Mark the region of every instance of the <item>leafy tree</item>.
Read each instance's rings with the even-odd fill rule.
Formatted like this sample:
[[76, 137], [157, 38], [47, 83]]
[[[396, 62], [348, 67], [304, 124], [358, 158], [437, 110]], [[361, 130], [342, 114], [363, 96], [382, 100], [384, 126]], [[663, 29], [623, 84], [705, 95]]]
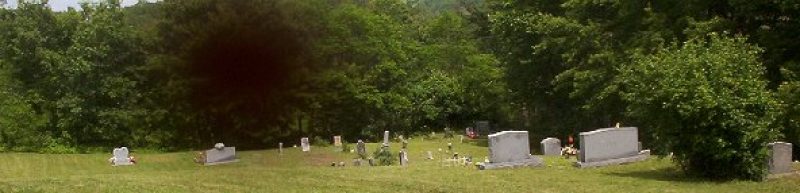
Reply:
[[721, 35], [712, 35], [707, 38], [692, 39], [681, 46], [675, 45], [660, 49], [657, 53], [650, 55], [636, 55], [633, 63], [620, 69], [624, 100], [629, 103], [628, 112], [630, 116], [649, 120], [646, 126], [656, 133], [658, 143], [665, 144], [674, 154], [674, 158], [681, 167], [690, 174], [716, 178], [739, 178], [760, 180], [766, 173], [767, 144], [778, 137], [780, 131], [774, 128], [780, 110], [777, 101], [771, 92], [766, 90], [767, 82], [763, 79], [764, 68], [757, 59], [762, 50], [746, 43], [743, 37], [728, 38]]
[[33, 112], [25, 113], [35, 117], [44, 117], [47, 121], [38, 129], [31, 129], [31, 132], [39, 131], [46, 136], [52, 135], [51, 147], [63, 146], [66, 152], [71, 148], [95, 146], [145, 144], [144, 140], [130, 137], [137, 131], [147, 129], [137, 121], [148, 114], [148, 110], [138, 105], [142, 97], [139, 86], [144, 83], [139, 79], [142, 74], [141, 68], [146, 56], [132, 28], [122, 23], [123, 15], [118, 0], [94, 5], [83, 5], [81, 12], [71, 9], [62, 13], [53, 13], [46, 5], [22, 2], [18, 9], [6, 11], [0, 23], [7, 26], [2, 39], [4, 47], [0, 48], [0, 53], [10, 72], [11, 81], [18, 81], [14, 95], [27, 99], [16, 103], [22, 107], [28, 106]]
[[305, 97], [309, 91], [306, 83], [315, 63], [311, 48], [317, 37], [320, 8], [311, 2], [254, 0], [236, 1], [164, 1], [162, 7], [165, 18], [159, 25], [159, 41], [162, 45], [151, 63], [155, 72], [165, 76], [156, 77], [157, 84], [163, 85], [154, 96], [160, 99], [158, 103], [170, 112], [163, 120], [164, 124], [175, 129], [179, 146], [205, 147], [214, 141], [227, 141], [243, 148], [263, 147], [263, 143], [285, 138], [299, 136], [310, 131], [303, 131], [301, 118], [300, 109], [306, 105]]

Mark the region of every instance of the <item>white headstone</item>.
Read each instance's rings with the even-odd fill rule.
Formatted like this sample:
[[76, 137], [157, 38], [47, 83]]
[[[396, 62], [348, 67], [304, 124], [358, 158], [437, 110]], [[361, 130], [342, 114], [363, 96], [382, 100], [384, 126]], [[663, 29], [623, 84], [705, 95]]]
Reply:
[[283, 150], [283, 143], [281, 142], [279, 142], [279, 153], [282, 154]]
[[434, 159], [433, 155], [431, 151], [427, 151], [427, 159], [432, 160]]
[[129, 156], [129, 152], [127, 148], [128, 147], [122, 147], [120, 148], [115, 148], [113, 151], [112, 165], [114, 166], [127, 165], [131, 165], [133, 164], [130, 159]]
[[334, 142], [334, 146], [337, 147], [342, 147], [342, 145], [341, 136], [334, 136], [333, 138]]
[[305, 137], [301, 138], [301, 144], [302, 150], [303, 152], [307, 152], [310, 151], [310, 147], [309, 138]]
[[561, 151], [561, 143], [559, 139], [550, 137], [552, 138], [547, 138], [543, 140], [540, 142], [541, 146], [542, 154], [545, 155], [550, 156], [554, 155], [556, 156], [560, 155]]
[[384, 131], [384, 136], [383, 140], [384, 138], [383, 143], [386, 146], [390, 145], [389, 144], [389, 131]]

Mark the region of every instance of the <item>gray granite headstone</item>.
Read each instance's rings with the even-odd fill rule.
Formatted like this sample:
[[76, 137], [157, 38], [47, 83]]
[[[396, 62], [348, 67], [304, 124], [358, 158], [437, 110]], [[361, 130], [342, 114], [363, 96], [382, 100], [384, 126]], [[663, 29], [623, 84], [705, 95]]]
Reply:
[[131, 165], [133, 164], [130, 159], [129, 156], [129, 152], [127, 148], [128, 147], [123, 147], [119, 148], [115, 148], [113, 151], [112, 165], [114, 166]]
[[399, 154], [400, 165], [403, 166], [407, 166], [408, 162], [407, 152], [406, 152], [404, 148], [403, 150], [400, 151]]
[[792, 154], [792, 144], [784, 142], [775, 142], [768, 144], [769, 151], [770, 156], [768, 157], [769, 173], [772, 174], [779, 174], [792, 172], [792, 160], [791, 162]]
[[489, 163], [484, 163], [478, 167], [481, 169], [489, 169], [509, 167], [532, 166], [542, 166], [542, 161], [541, 159], [530, 154], [529, 140], [527, 131], [502, 131], [488, 136], [489, 138], [488, 142], [489, 150]]
[[204, 165], [214, 165], [235, 162], [239, 161], [237, 160], [235, 154], [235, 147], [226, 147], [218, 148], [220, 147], [216, 147], [205, 151], [205, 155], [206, 161], [205, 159]]
[[561, 143], [559, 139], [550, 137], [552, 138], [547, 138], [541, 141], [541, 143], [540, 141], [542, 154], [548, 156], [556, 156], [560, 155], [561, 151]]
[[593, 131], [580, 133], [580, 152], [579, 160], [576, 164], [581, 168], [588, 167], [595, 167], [642, 161], [651, 155], [649, 150], [639, 151], [638, 130], [636, 127], [623, 127], [621, 128], [606, 128]]
[[310, 151], [310, 147], [309, 138], [305, 137], [303, 138], [301, 138], [301, 143], [302, 151], [304, 152], [308, 152]]
[[476, 121], [475, 124], [475, 128], [474, 132], [478, 132], [476, 133], [482, 136], [485, 135], [487, 135], [489, 132], [490, 134], [490, 125], [488, 121]]
[[365, 144], [362, 140], [358, 140], [356, 147], [357, 153], [361, 159], [366, 159], [367, 157], [367, 153]]

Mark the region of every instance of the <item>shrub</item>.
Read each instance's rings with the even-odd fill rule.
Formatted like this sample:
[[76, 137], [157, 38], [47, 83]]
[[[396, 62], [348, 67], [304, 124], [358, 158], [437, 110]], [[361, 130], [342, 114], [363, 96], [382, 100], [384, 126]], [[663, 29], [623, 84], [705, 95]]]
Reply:
[[778, 134], [775, 124], [779, 106], [772, 93], [766, 89], [766, 81], [762, 79], [765, 70], [757, 59], [761, 49], [745, 43], [745, 38], [741, 37], [730, 38], [714, 34], [710, 36], [685, 42], [683, 46], [674, 45], [667, 48], [662, 48], [652, 55], [636, 55], [631, 65], [620, 68], [623, 97], [629, 104], [627, 111], [628, 115], [639, 120], [652, 130], [657, 144], [662, 144], [666, 150], [674, 152], [674, 160], [687, 173], [710, 178], [726, 179], [733, 178], [759, 180], [766, 174], [766, 144], [777, 138]]
[[310, 141], [311, 145], [319, 147], [327, 147], [331, 145], [331, 142], [328, 140], [320, 136], [316, 136]]
[[393, 164], [395, 160], [395, 156], [391, 151], [389, 148], [378, 148], [373, 154], [374, 159], [377, 161], [377, 165], [384, 166], [394, 165]]
[[[800, 81], [790, 81], [781, 85], [778, 90], [779, 96], [784, 105], [784, 115], [778, 120], [782, 120], [783, 132], [782, 132], [785, 138], [784, 140], [793, 144], [793, 152], [794, 160], [800, 159]], [[784, 74], [789, 78], [798, 79], [794, 75], [788, 71], [785, 71]]]

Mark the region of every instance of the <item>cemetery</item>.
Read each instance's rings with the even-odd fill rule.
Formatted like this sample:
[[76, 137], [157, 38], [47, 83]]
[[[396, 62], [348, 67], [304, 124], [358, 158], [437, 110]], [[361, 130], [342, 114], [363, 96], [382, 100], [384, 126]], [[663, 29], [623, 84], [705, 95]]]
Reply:
[[504, 192], [665, 192], [800, 193], [800, 0], [741, 1], [735, 0], [608, 1], [604, 0], [0, 0], [0, 193], [103, 193], [404, 192], [466, 193]]
[[[391, 156], [397, 160], [392, 166], [371, 166], [366, 159], [374, 158], [373, 151], [386, 146], [401, 149], [403, 142], [390, 140], [386, 143], [382, 140], [349, 145], [357, 151], [340, 151], [337, 146], [315, 147], [306, 152], [300, 147], [274, 147], [264, 150], [234, 152], [237, 162], [205, 167], [192, 163], [191, 159], [195, 152], [158, 153], [137, 153], [138, 162], [135, 166], [111, 167], [101, 162], [107, 154], [57, 154], [47, 155], [23, 153], [2, 154], [0, 161], [10, 166], [0, 171], [0, 189], [19, 191], [70, 192], [243, 192], [351, 192], [383, 192], [388, 189], [401, 192], [508, 192], [537, 190], [533, 192], [616, 192], [621, 189], [640, 192], [795, 192], [800, 184], [800, 164], [786, 158], [786, 143], [769, 144], [778, 155], [769, 162], [777, 176], [762, 182], [742, 181], [719, 182], [686, 176], [667, 157], [653, 156], [627, 164], [614, 164], [601, 167], [583, 168], [575, 165], [581, 161], [575, 157], [566, 159], [559, 155], [543, 155], [532, 142], [529, 150], [516, 141], [499, 141], [493, 145], [485, 139], [469, 139], [460, 144], [458, 138], [445, 138], [442, 133], [432, 138], [415, 137], [405, 140], [406, 147]], [[227, 160], [224, 150], [236, 151], [227, 144], [218, 144], [204, 152], [209, 160], [220, 159]], [[518, 160], [530, 160], [514, 167], [479, 169], [485, 160], [497, 166]], [[524, 136], [525, 132], [504, 131], [503, 140], [514, 140], [518, 136]], [[489, 146], [506, 149], [502, 152], [490, 150]], [[601, 154], [622, 157], [636, 154]], [[598, 157], [590, 152], [585, 153], [592, 164], [591, 156]], [[367, 158], [361, 161], [359, 152]], [[45, 180], [39, 176], [49, 176]], [[523, 137], [520, 142], [527, 143]]]

